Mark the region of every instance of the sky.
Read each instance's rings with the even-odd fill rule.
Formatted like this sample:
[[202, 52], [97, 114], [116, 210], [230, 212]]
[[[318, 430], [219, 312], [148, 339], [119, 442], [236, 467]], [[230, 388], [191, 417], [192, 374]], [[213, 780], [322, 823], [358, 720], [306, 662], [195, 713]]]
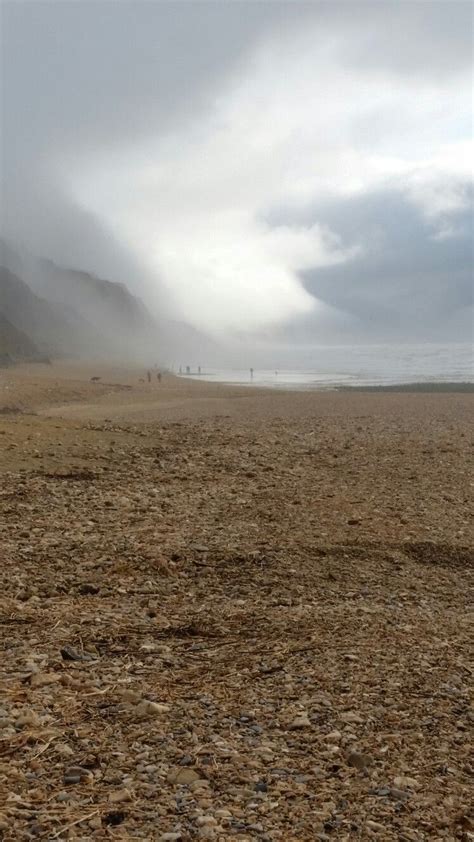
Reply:
[[294, 343], [469, 340], [472, 336], [472, 58], [472, 5], [457, 0], [376, 2], [174, 2], [95, 0], [56, 2], [4, 0], [1, 7], [1, 206], [3, 234], [39, 254], [126, 283], [155, 311], [179, 318], [222, 341]]

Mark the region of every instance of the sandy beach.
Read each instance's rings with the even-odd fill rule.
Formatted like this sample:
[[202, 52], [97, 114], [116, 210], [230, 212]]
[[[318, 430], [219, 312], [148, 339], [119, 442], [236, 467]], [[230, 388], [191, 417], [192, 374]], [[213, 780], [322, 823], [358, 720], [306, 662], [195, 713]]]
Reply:
[[145, 371], [102, 364], [57, 364], [14, 367], [0, 371], [0, 520], [2, 657], [0, 667], [0, 832], [6, 840], [32, 839], [262, 840], [473, 840], [471, 739], [474, 717], [472, 705], [472, 433], [472, 393], [288, 392], [231, 387], [165, 376], [148, 384]]

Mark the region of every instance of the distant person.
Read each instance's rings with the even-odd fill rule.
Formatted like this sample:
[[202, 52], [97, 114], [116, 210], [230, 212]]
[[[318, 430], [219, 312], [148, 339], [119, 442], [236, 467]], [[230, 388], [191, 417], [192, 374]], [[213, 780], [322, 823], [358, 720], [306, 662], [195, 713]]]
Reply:
[[147, 377], [148, 383], [151, 383], [151, 372], [149, 371], [147, 371]]
[[201, 375], [201, 366], [199, 366], [198, 369], [198, 374]]
[[186, 374], [190, 374], [190, 366], [186, 366]]
[[159, 371], [157, 374], [157, 379], [160, 384], [162, 380], [162, 373]]
[[250, 368], [250, 378], [253, 379], [254, 373], [254, 369], [252, 368]]

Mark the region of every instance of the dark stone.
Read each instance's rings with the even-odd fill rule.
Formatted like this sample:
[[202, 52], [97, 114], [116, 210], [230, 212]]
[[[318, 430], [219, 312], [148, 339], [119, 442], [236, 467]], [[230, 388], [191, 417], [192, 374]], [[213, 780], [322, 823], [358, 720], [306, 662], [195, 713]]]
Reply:
[[116, 811], [108, 813], [103, 820], [105, 825], [110, 826], [118, 826], [123, 822], [126, 817], [126, 813], [122, 811]]

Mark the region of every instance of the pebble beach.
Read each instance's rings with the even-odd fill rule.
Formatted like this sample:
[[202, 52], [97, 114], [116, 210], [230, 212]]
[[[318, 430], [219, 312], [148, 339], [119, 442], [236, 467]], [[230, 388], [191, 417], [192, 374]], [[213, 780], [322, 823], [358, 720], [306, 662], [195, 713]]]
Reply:
[[472, 586], [472, 393], [286, 392], [191, 381], [166, 375], [148, 384], [139, 369], [60, 363], [4, 369], [0, 374], [0, 631], [0, 837], [6, 840], [113, 839], [291, 842], [369, 839], [406, 842], [474, 839], [472, 736]]

